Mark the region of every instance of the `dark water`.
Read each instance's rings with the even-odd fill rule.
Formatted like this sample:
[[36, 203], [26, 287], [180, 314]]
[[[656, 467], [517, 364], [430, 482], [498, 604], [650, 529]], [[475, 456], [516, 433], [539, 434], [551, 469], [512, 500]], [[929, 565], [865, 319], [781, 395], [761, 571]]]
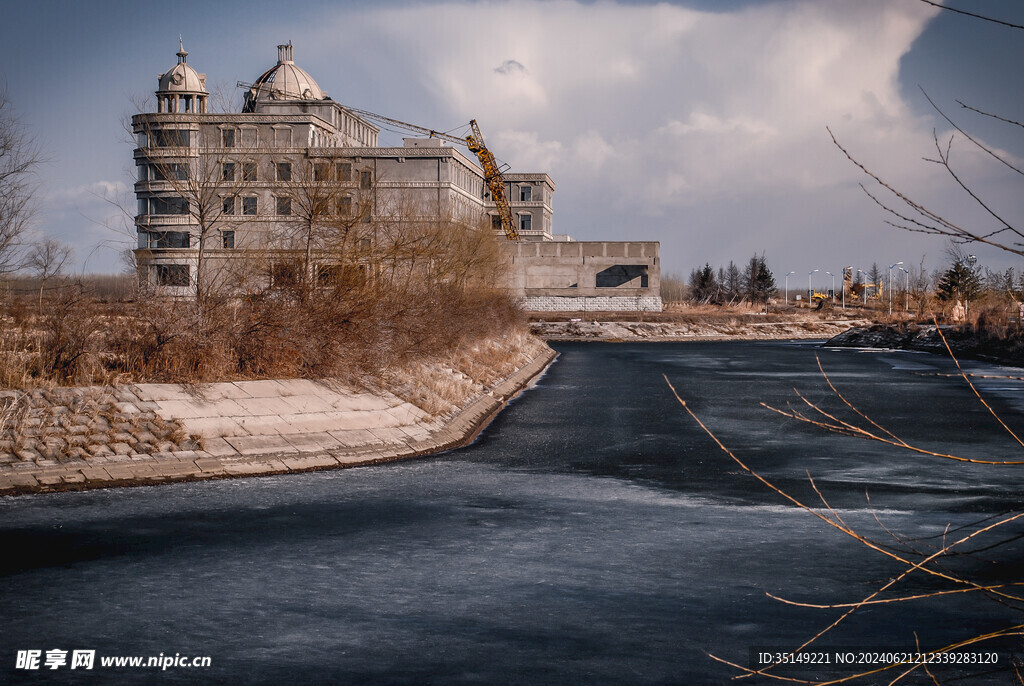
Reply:
[[[1024, 458], [960, 380], [936, 375], [951, 370], [948, 361], [922, 354], [819, 350], [803, 343], [560, 344], [561, 357], [535, 389], [521, 396], [471, 447], [434, 458], [369, 468], [276, 477], [0, 499], [0, 683], [321, 683], [718, 684], [737, 673], [708, 655], [748, 665], [751, 647], [794, 648], [836, 619], [842, 611], [793, 607], [765, 595], [818, 603], [856, 602], [901, 572], [901, 566], [796, 509], [737, 467], [677, 404], [661, 375], [665, 374], [716, 435], [759, 473], [799, 498], [815, 499], [807, 473], [846, 522], [892, 544], [873, 516], [923, 550], [945, 531], [1021, 506], [1024, 468], [962, 464], [838, 435], [778, 416], [758, 404], [804, 406], [792, 388], [830, 413], [843, 410], [817, 370], [815, 353], [847, 399], [911, 443], [975, 458]], [[977, 593], [863, 609], [839, 625], [822, 643], [839, 648], [910, 649], [916, 638], [929, 649], [1021, 620], [1021, 614]], [[17, 650], [94, 649], [99, 656], [211, 656], [210, 668], [16, 670]], [[1020, 579], [1021, 545], [1013, 543], [951, 561], [951, 568], [994, 583]], [[1012, 429], [1024, 434], [1024, 382], [994, 379], [978, 382]], [[975, 666], [965, 683], [1008, 683], [1009, 674]], [[902, 595], [945, 586], [913, 575], [895, 588]], [[1020, 640], [1004, 639], [981, 647], [1001, 650], [998, 669], [1005, 669]], [[803, 672], [822, 679], [842, 674], [834, 665]], [[984, 549], [996, 539], [980, 536], [971, 547]], [[996, 374], [1008, 371], [971, 363], [970, 368]], [[963, 669], [937, 672], [955, 680]]]

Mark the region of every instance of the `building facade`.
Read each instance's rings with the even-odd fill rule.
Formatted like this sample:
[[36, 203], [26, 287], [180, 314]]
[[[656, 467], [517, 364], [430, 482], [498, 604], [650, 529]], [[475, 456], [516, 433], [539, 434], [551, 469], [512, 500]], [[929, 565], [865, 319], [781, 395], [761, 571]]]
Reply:
[[[470, 153], [436, 138], [406, 138], [402, 147], [378, 146], [379, 127], [331, 99], [310, 75], [294, 63], [292, 45], [278, 45], [278, 62], [248, 86], [241, 113], [210, 113], [206, 79], [189, 64], [183, 47], [173, 68], [158, 77], [155, 112], [135, 115], [131, 121], [136, 138], [137, 258], [141, 278], [157, 290], [176, 295], [194, 294], [212, 264], [221, 268], [255, 251], [283, 254], [297, 249], [296, 228], [318, 211], [345, 216], [352, 225], [374, 225], [396, 216], [474, 223], [488, 222], [501, 233], [498, 213], [488, 193], [482, 169]], [[534, 278], [527, 268], [530, 243], [570, 243], [572, 238], [553, 234], [553, 180], [545, 173], [505, 173], [506, 193], [524, 248], [504, 247], [513, 268], [513, 289], [524, 299]], [[643, 288], [657, 296], [656, 259], [648, 263]], [[580, 265], [588, 258], [578, 249]], [[621, 295], [642, 302], [633, 293]], [[642, 282], [626, 280], [638, 289]]]

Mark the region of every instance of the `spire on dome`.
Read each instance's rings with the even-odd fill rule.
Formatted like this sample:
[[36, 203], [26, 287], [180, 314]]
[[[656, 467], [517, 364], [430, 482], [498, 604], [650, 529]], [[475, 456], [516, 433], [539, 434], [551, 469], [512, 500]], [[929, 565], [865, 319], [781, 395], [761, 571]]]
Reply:
[[179, 46], [180, 48], [177, 54], [178, 60], [178, 64], [182, 64], [186, 63], [188, 52], [184, 50], [183, 45], [183, 40], [181, 35], [179, 35]]
[[319, 101], [328, 99], [328, 94], [322, 90], [313, 78], [293, 62], [293, 48], [290, 41], [286, 44], [278, 45], [278, 63], [258, 77], [246, 94], [242, 111], [247, 113], [256, 112], [258, 103], [264, 103], [272, 101]]
[[290, 40], [286, 45], [278, 45], [278, 64], [293, 63], [293, 47]]

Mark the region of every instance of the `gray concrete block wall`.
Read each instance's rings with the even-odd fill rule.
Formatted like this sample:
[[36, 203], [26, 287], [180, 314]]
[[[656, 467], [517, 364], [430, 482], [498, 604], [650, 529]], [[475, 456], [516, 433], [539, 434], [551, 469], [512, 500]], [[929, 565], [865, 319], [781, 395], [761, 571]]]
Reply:
[[616, 296], [574, 297], [550, 296], [526, 296], [520, 300], [527, 311], [542, 312], [633, 311], [662, 311], [662, 302], [660, 296], [620, 297]]
[[[503, 248], [509, 268], [509, 287], [513, 294], [539, 304], [528, 309], [574, 311], [585, 309], [646, 310], [661, 310], [659, 242], [632, 242], [594, 241], [584, 242], [509, 243]], [[640, 277], [616, 285], [597, 284], [598, 273], [618, 266], [645, 268], [646, 286]], [[570, 305], [547, 305], [547, 298], [556, 298], [551, 303], [565, 303]], [[608, 303], [606, 307], [589, 303]]]

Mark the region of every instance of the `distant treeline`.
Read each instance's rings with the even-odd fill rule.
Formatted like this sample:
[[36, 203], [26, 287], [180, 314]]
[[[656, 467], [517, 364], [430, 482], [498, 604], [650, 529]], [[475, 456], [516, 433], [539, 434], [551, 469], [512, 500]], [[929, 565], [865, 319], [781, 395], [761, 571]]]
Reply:
[[[733, 260], [726, 266], [719, 266], [716, 271], [708, 262], [702, 267], [691, 272], [688, 280], [685, 298], [695, 303], [732, 305], [745, 301], [752, 303], [765, 302], [775, 294], [777, 290], [774, 276], [766, 264], [764, 254], [754, 254], [741, 270]], [[663, 298], [670, 299], [666, 297], [663, 283]]]

